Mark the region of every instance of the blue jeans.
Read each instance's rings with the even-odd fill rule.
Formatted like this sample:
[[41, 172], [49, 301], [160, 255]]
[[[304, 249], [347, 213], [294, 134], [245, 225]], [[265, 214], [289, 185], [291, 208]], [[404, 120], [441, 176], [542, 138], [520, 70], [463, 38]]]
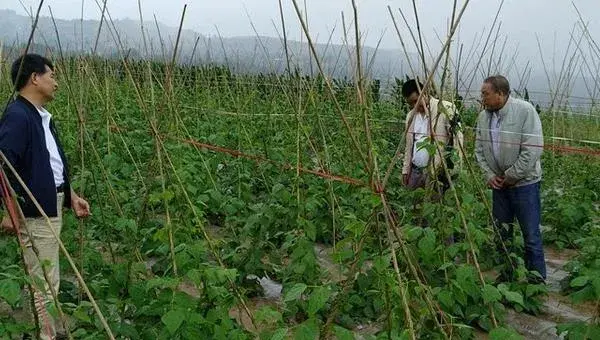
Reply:
[[[540, 228], [541, 216], [540, 182], [528, 185], [498, 190], [493, 189], [493, 214], [496, 226], [503, 241], [508, 241], [512, 243], [514, 233], [513, 228], [513, 224], [515, 217], [518, 221], [524, 238], [525, 252], [525, 264], [527, 269], [533, 271], [537, 271], [545, 280], [546, 276], [546, 270], [542, 240]], [[507, 245], [507, 249], [510, 253], [512, 249]]]

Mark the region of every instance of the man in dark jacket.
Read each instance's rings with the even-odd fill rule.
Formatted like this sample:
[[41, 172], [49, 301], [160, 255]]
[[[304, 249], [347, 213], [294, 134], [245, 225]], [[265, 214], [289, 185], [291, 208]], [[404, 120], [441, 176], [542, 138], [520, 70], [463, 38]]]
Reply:
[[[53, 229], [60, 236], [63, 208], [72, 208], [76, 216], [81, 218], [89, 215], [89, 204], [71, 190], [67, 161], [50, 114], [44, 107], [54, 98], [58, 85], [54, 77], [54, 67], [48, 59], [34, 54], [28, 54], [19, 58], [13, 63], [11, 73], [13, 83], [19, 94], [15, 100], [10, 103], [0, 121], [0, 149], [14, 168], [50, 220]], [[38, 210], [23, 187], [17, 182], [5, 166], [7, 175], [11, 178], [11, 183], [19, 199], [19, 203], [25, 218], [19, 229], [23, 237], [25, 248], [24, 259], [29, 271], [34, 277], [34, 297], [36, 313], [40, 324], [40, 339], [56, 339], [56, 322], [47, 310], [52, 301], [52, 290], [57, 293], [59, 288], [59, 244], [42, 213]], [[4, 230], [11, 231], [16, 230], [9, 218], [5, 217], [1, 223]], [[44, 268], [48, 277], [48, 283], [44, 277]], [[44, 282], [43, 287], [35, 283]]]

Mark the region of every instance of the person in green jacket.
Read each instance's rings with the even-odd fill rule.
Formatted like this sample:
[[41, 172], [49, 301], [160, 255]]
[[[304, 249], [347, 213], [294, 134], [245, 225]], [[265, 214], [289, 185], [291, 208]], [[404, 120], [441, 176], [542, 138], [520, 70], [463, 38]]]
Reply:
[[[488, 186], [493, 192], [493, 209], [494, 225], [497, 229], [503, 243], [513, 240], [513, 223], [516, 216], [523, 234], [525, 247], [525, 264], [528, 270], [537, 272], [540, 277], [534, 277], [534, 282], [546, 279], [546, 270], [540, 225], [541, 217], [540, 183], [542, 176], [542, 171], [540, 159], [543, 151], [543, 133], [540, 118], [533, 105], [528, 102], [510, 96], [510, 83], [504, 76], [498, 75], [486, 78], [481, 88], [481, 96], [484, 109], [479, 115], [477, 122], [475, 156], [484, 174]], [[509, 279], [512, 264], [502, 279]], [[499, 247], [503, 252], [505, 247], [500, 244]], [[507, 245], [506, 249], [510, 252], [511, 247]]]

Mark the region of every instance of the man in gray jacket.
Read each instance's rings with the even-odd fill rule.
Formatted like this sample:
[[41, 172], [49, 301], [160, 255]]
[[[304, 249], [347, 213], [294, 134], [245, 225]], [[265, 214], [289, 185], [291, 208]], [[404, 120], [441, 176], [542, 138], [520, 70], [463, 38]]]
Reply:
[[475, 152], [478, 164], [483, 171], [488, 185], [493, 191], [493, 211], [494, 223], [503, 241], [512, 241], [514, 218], [518, 220], [524, 238], [525, 250], [525, 263], [528, 270], [538, 272], [542, 278], [546, 279], [546, 269], [540, 228], [541, 218], [540, 184], [542, 173], [540, 160], [543, 149], [543, 135], [541, 122], [535, 108], [528, 102], [510, 97], [510, 84], [504, 76], [497, 75], [486, 78], [481, 89], [481, 97], [485, 109], [478, 116]]

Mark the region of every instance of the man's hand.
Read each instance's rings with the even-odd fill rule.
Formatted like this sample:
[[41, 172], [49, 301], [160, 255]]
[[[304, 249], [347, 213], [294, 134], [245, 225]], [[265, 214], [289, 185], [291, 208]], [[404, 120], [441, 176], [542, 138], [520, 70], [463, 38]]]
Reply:
[[493, 176], [488, 182], [488, 186], [493, 189], [498, 189], [498, 190], [503, 188], [505, 184], [505, 178], [500, 176]]
[[405, 186], [409, 185], [408, 184], [408, 178], [409, 180], [408, 174], [402, 174], [402, 184]]
[[514, 187], [513, 186], [519, 181], [508, 177], [505, 177], [503, 185], [504, 188]]
[[76, 194], [72, 192], [71, 199], [71, 205], [74, 212], [77, 217], [80, 218], [88, 217], [90, 214], [90, 210], [89, 203], [84, 199], [80, 197]]
[[1, 227], [4, 232], [9, 233], [14, 233], [15, 231], [14, 225], [13, 224], [9, 216], [4, 216], [1, 223]]

